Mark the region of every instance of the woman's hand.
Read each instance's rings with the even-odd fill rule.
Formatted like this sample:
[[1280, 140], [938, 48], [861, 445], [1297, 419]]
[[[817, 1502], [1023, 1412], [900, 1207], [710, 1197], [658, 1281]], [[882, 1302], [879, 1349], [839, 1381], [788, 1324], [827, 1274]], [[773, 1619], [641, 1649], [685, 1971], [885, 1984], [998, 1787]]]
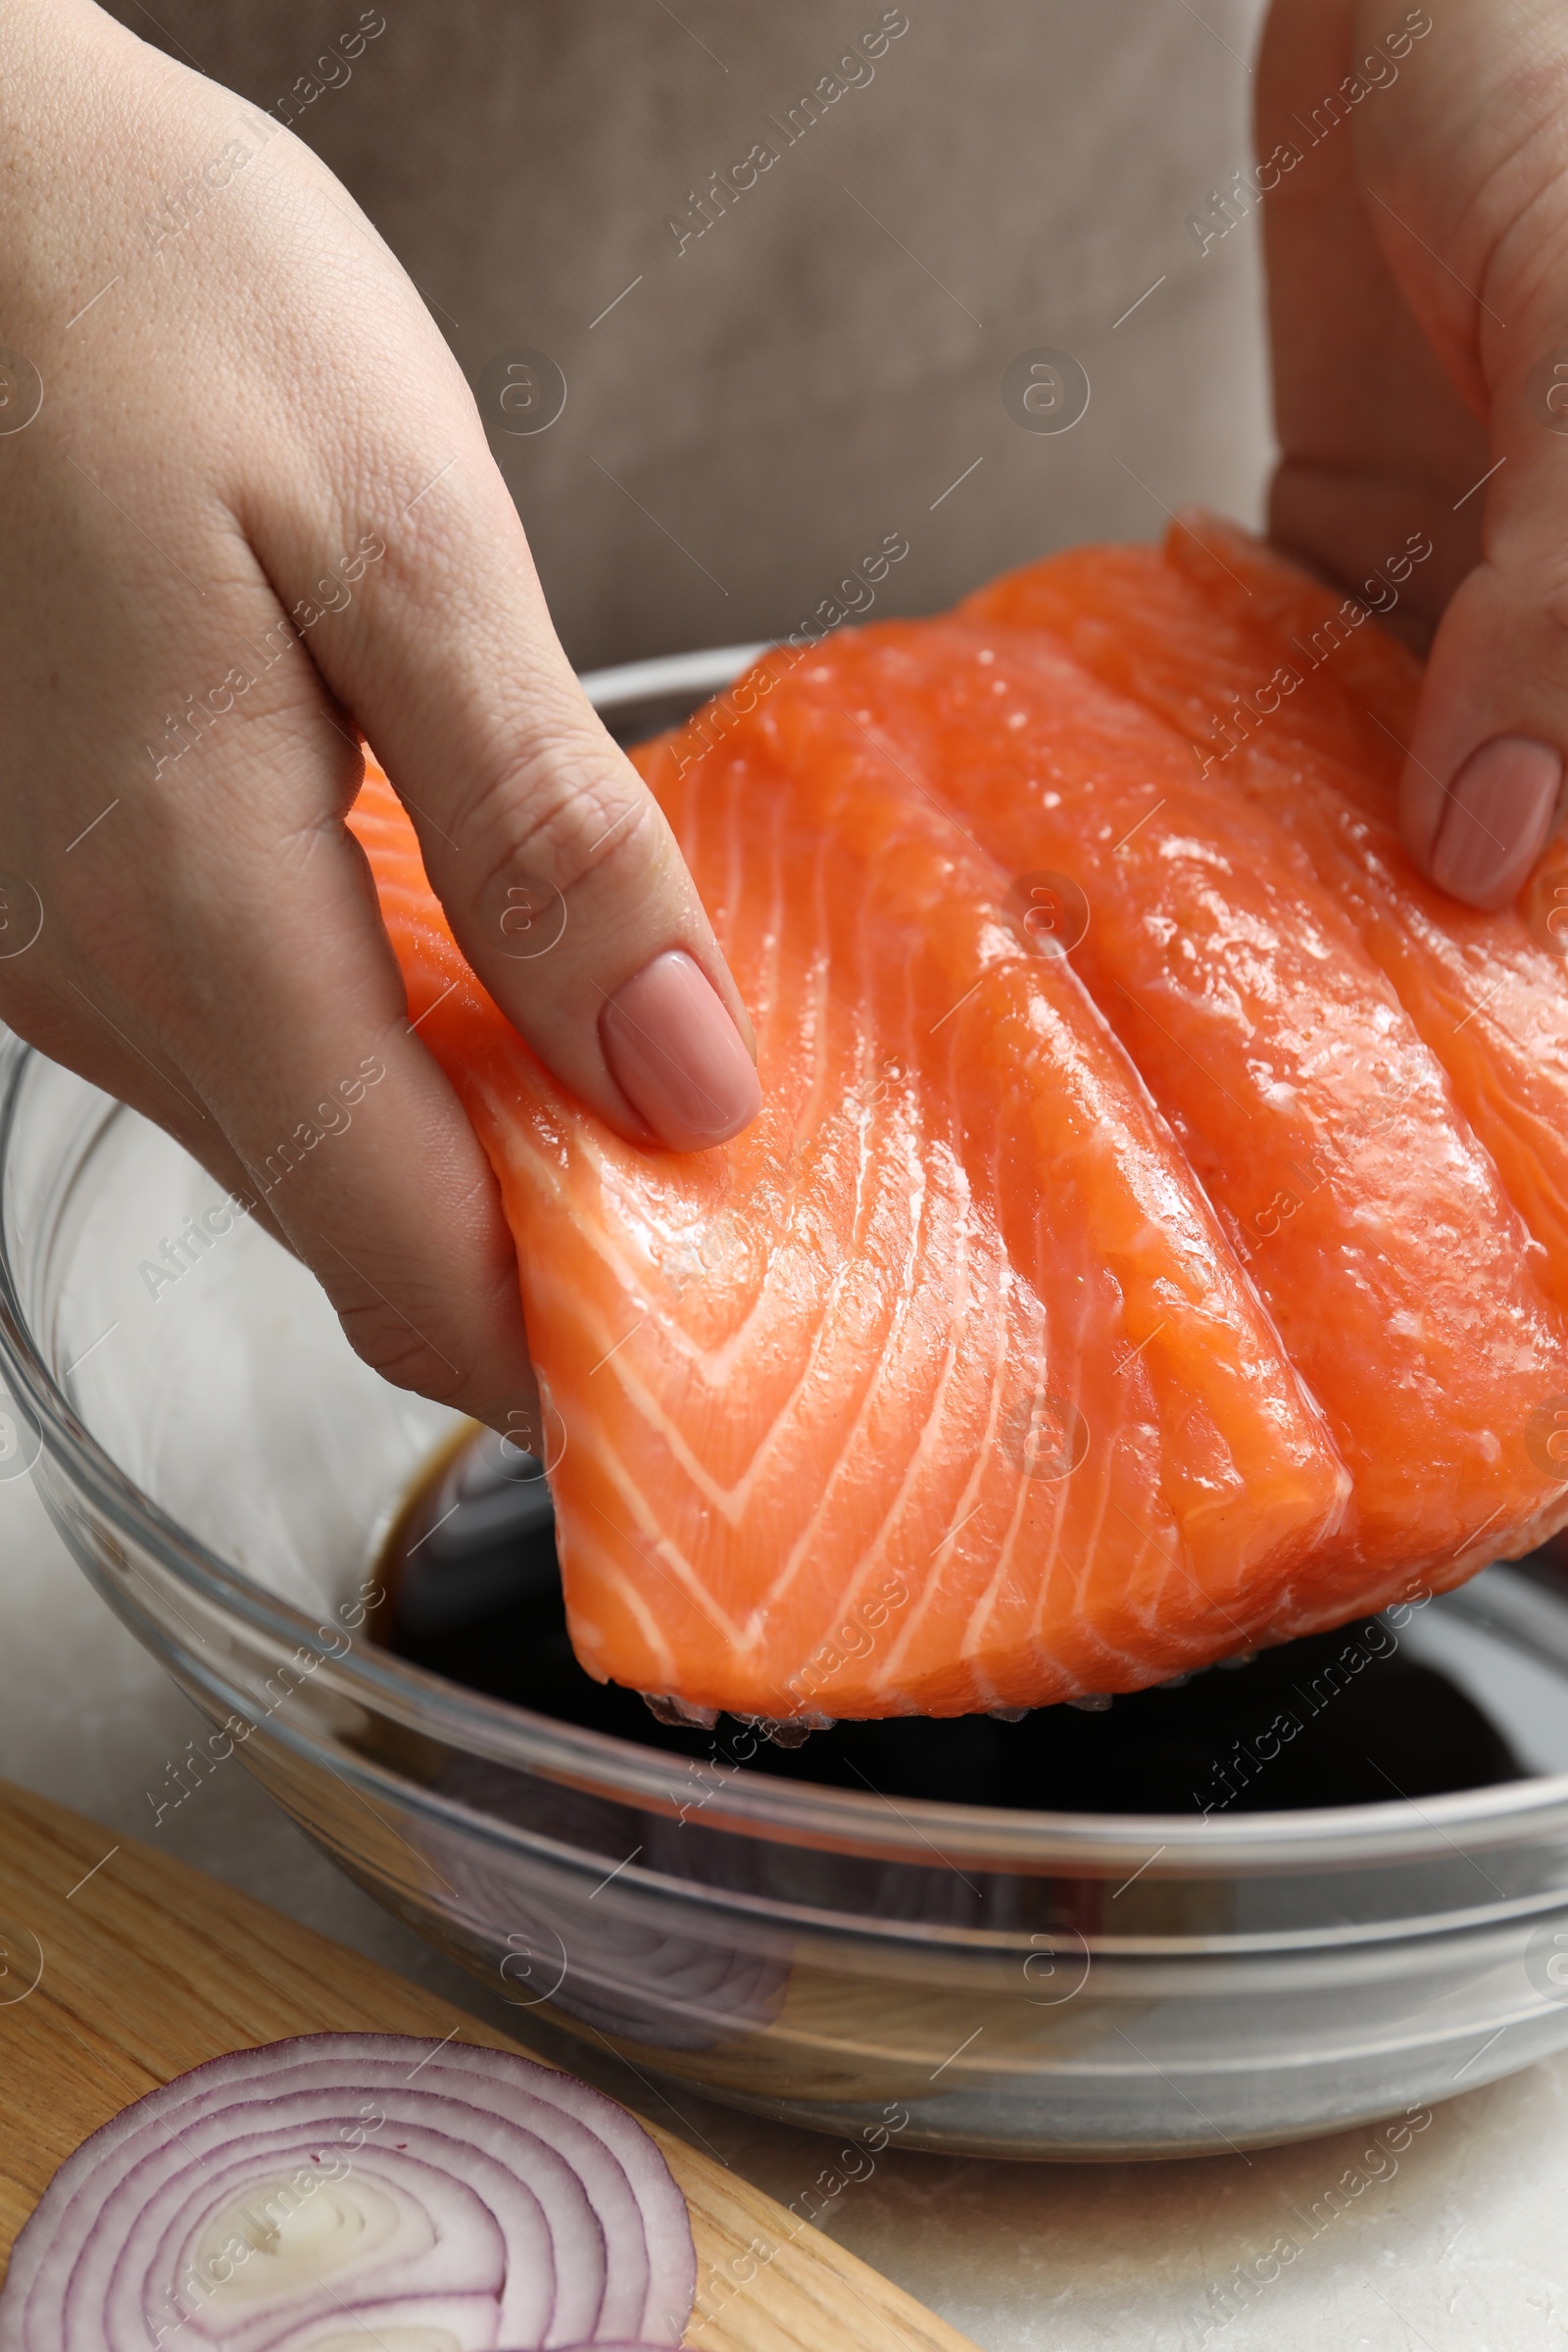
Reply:
[[1502, 906], [1516, 894], [1555, 825], [1568, 748], [1568, 22], [1559, 0], [1433, 0], [1431, 11], [1396, 0], [1275, 0], [1257, 70], [1258, 151], [1285, 164], [1265, 210], [1277, 421], [1283, 453], [1270, 503], [1274, 537], [1336, 578], [1353, 585], [1424, 531], [1437, 552], [1412, 582], [1411, 615], [1432, 652], [1402, 789], [1403, 829], [1417, 861], [1451, 893], [1481, 906]]
[[413, 1031], [366, 862], [343, 823], [363, 771], [357, 731], [373, 743], [417, 827], [428, 871], [466, 954], [508, 1016], [560, 1077], [625, 1136], [690, 1150], [735, 1133], [759, 1104], [745, 1015], [667, 825], [583, 699], [554, 635], [517, 519], [461, 373], [393, 257], [330, 173], [271, 120], [142, 44], [84, 0], [0, 0], [0, 624], [7, 644], [0, 757], [0, 1015], [37, 1046], [155, 1119], [238, 1194], [257, 1200], [326, 1288], [358, 1351], [389, 1377], [502, 1425], [529, 1389], [514, 1259], [494, 1178], [450, 1085]]

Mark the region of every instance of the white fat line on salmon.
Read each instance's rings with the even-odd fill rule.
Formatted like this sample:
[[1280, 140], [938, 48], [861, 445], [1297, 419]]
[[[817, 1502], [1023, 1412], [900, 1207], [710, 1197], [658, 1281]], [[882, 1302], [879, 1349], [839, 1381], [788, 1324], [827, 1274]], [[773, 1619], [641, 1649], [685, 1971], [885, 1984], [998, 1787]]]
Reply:
[[1110, 1496], [1111, 1505], [1143, 1539], [1170, 1569], [1186, 1578], [1211, 1610], [1225, 1619], [1238, 1636], [1239, 1648], [1248, 1648], [1251, 1636], [1204, 1589], [1190, 1566], [1176, 1553], [1168, 1550], [1136, 1520], [1115, 1497]]
[[[755, 1486], [766, 1474], [760, 1451], [728, 1487], [711, 1476], [655, 1392], [637, 1378], [635, 1356], [622, 1367], [620, 1378], [626, 1403], [668, 1446], [682, 1472], [700, 1490], [704, 1499], [733, 1527], [741, 1524]], [[683, 1332], [666, 1323], [662, 1335], [665, 1345], [679, 1349], [687, 1362], [699, 1366], [715, 1392], [721, 1389], [749, 1329], [750, 1317], [721, 1348], [704, 1349], [691, 1343]], [[785, 1418], [788, 1407], [776, 1417], [774, 1427]], [[628, 1495], [628, 1503], [636, 1509], [638, 1499]], [[740, 1638], [739, 1626], [733, 1628], [736, 1640]], [[690, 1573], [689, 1563], [681, 1562], [684, 1571]]]
[[[683, 1827], [688, 1813], [703, 1810], [723, 1784], [717, 1775], [733, 1775], [756, 1755], [760, 1741], [779, 1743], [779, 1732], [808, 1719], [807, 1701], [847, 1663], [862, 1661], [872, 1653], [874, 1638], [889, 1621], [891, 1614], [908, 1603], [908, 1589], [901, 1577], [890, 1572], [879, 1586], [862, 1596], [833, 1636], [821, 1643], [784, 1685], [784, 1692], [796, 1703], [794, 1716], [741, 1718], [741, 1728], [721, 1742], [715, 1734], [707, 1760], [688, 1759], [688, 1771], [702, 1793], [677, 1800], [677, 1790], [667, 1790]], [[833, 1719], [821, 1715], [810, 1728], [829, 1728]], [[850, 1638], [857, 1633], [864, 1636], [863, 1646], [856, 1646]]]
[[[875, 1639], [895, 1612], [906, 1605], [909, 1595], [907, 1585], [896, 1572], [885, 1573], [880, 1585], [862, 1595], [834, 1633], [818, 1645], [803, 1666], [788, 1678], [784, 1688], [800, 1708], [846, 1664], [868, 1658], [875, 1646]], [[864, 1635], [863, 1646], [854, 1646], [851, 1634]]]
[[957, 1536], [984, 1507], [984, 1498], [976, 1502], [968, 1513], [944, 1535], [936, 1546], [932, 1547], [929, 1557], [934, 1560], [947, 1545], [955, 1542]]
[[[847, 1426], [838, 1431], [840, 1450], [814, 1502], [746, 1622], [745, 1648], [752, 1649], [764, 1639], [769, 1612], [777, 1609], [811, 1560], [819, 1534], [833, 1508], [839, 1484], [873, 1414], [877, 1370], [899, 1361], [917, 1320], [915, 1284], [907, 1279], [899, 1284], [870, 1368], [873, 1372]], [[942, 1195], [941, 1177], [918, 1161], [900, 1206], [899, 1251], [906, 1272], [917, 1265], [921, 1241]], [[893, 1495], [884, 1503], [879, 1524], [864, 1544], [855, 1583], [882, 1553], [921, 1458], [919, 1447], [905, 1463]], [[848, 1256], [833, 1277], [812, 1351], [813, 1360], [826, 1333], [839, 1316], [852, 1280]], [[812, 1372], [808, 1364], [797, 1379], [795, 1397], [808, 1394]], [[862, 1173], [868, 1161], [868, 1144], [863, 1129], [856, 1144]], [[953, 1335], [949, 1333], [943, 1377], [944, 1392], [953, 1360]], [[757, 1473], [760, 1454], [747, 1476]]]
[[634, 1326], [612, 1345], [590, 1370], [586, 1377], [591, 1378], [631, 1339], [641, 1330], [650, 1318], [646, 1312], [638, 1324]]
[[733, 1645], [739, 1629], [732, 1624], [721, 1628], [696, 1598], [692, 1592], [668, 1574], [646, 1544], [620, 1528], [590, 1498], [589, 1506], [645, 1566], [649, 1567], [700, 1616], [720, 1642], [728, 1646]]
[[[986, 1417], [972, 1466], [957, 1501], [975, 1500], [962, 1525], [986, 1499], [987, 1472], [1016, 1408], [1010, 1401], [1015, 1353], [1005, 1316], [993, 1325], [994, 1339], [985, 1378]], [[1021, 1476], [1016, 1483], [1000, 1543], [996, 1544], [992, 1577], [973, 1608], [959, 1653], [974, 1674], [981, 1704], [995, 1703], [1000, 1693], [972, 1663], [980, 1654], [992, 1612], [1010, 1576], [1015, 1545], [1026, 1516], [1029, 1482]], [[961, 1311], [950, 1328], [948, 1360], [943, 1379], [944, 1396], [956, 1364], [962, 1333], [965, 1352], [971, 1344], [966, 1334], [971, 1310], [983, 1304], [979, 1259], [966, 1251]], [[911, 1615], [896, 1642], [886, 1669], [890, 1678], [897, 1676], [904, 1656], [916, 1644], [928, 1614], [937, 1608], [943, 1589], [942, 1576], [928, 1576]], [[1066, 1500], [1064, 1483], [1055, 1498], [1055, 1523], [1051, 1533], [1048, 1559], [1053, 1558]]]
[[[751, 1647], [764, 1636], [767, 1612], [777, 1608], [809, 1559], [835, 1500], [835, 1488], [872, 1411], [874, 1381], [869, 1381], [849, 1428], [842, 1433], [842, 1448], [809, 1514], [745, 1626], [745, 1646]], [[926, 1433], [921, 1429], [921, 1443], [906, 1461], [896, 1490], [886, 1505], [874, 1541], [867, 1543], [846, 1601], [876, 1563], [920, 1466]], [[896, 1358], [914, 1314], [914, 1288], [906, 1282], [898, 1295], [876, 1356], [879, 1366]], [[907, 1200], [907, 1263], [911, 1263], [925, 1226], [931, 1189], [922, 1170]], [[938, 1397], [945, 1394], [955, 1358], [955, 1343], [950, 1335]], [[806, 1388], [812, 1371], [804, 1371], [797, 1396]], [[835, 1283], [835, 1306], [842, 1293], [842, 1276]]]

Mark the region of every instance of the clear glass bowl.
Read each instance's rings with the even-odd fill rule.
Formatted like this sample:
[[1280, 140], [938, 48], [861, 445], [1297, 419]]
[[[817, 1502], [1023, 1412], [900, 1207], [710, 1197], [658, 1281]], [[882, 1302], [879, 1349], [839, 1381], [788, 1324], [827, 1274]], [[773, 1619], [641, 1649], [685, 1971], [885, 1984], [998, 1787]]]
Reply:
[[[207, 1238], [176, 1282], [150, 1285], [140, 1268], [220, 1198], [215, 1185], [158, 1131], [9, 1037], [0, 1059], [0, 1476], [32, 1475], [70, 1548], [106, 1597], [212, 1722], [168, 1793], [238, 1756], [319, 1844], [380, 1901], [519, 2006], [612, 2044], [638, 2067], [782, 2119], [840, 2132], [907, 2111], [906, 2143], [999, 2155], [1076, 2159], [1195, 2154], [1324, 2132], [1477, 2086], [1568, 2042], [1568, 1604], [1547, 1572], [1497, 1569], [1414, 1615], [1399, 1636], [1505, 1721], [1530, 1777], [1457, 1794], [1335, 1809], [1144, 1817], [1012, 1811], [900, 1799], [721, 1770], [531, 1714], [424, 1673], [369, 1642], [364, 1624], [381, 1543], [410, 1487], [457, 1427], [453, 1415], [393, 1391], [355, 1359], [311, 1277], [244, 1220]], [[740, 667], [745, 648], [595, 680], [627, 731], [678, 712]]]

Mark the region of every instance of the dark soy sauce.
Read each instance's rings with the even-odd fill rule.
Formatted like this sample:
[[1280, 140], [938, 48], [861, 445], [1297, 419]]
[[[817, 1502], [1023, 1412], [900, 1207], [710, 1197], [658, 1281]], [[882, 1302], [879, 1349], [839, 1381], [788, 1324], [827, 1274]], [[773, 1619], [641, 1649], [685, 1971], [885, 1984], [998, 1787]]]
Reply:
[[[1373, 1803], [1486, 1786], [1523, 1777], [1503, 1731], [1441, 1670], [1405, 1655], [1391, 1625], [1376, 1617], [1255, 1654], [1245, 1664], [1199, 1673], [1182, 1684], [1116, 1697], [1102, 1713], [1057, 1704], [1009, 1722], [983, 1715], [841, 1723], [789, 1747], [764, 1738], [743, 1743], [748, 1770], [808, 1783], [965, 1804], [1085, 1813], [1219, 1813]], [[658, 1722], [639, 1693], [592, 1680], [577, 1663], [566, 1633], [549, 1493], [540, 1463], [484, 1432], [436, 1464], [414, 1491], [388, 1541], [380, 1573], [388, 1594], [374, 1631], [380, 1642], [421, 1668], [543, 1716], [678, 1755], [726, 1761], [742, 1722], [723, 1716], [710, 1731]]]

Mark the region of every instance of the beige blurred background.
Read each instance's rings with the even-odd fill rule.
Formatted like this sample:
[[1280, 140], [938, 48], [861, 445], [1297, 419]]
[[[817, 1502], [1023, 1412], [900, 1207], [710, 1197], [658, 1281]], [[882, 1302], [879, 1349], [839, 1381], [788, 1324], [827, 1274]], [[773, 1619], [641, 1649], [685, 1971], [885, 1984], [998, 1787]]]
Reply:
[[[130, 27], [288, 121], [351, 188], [422, 290], [472, 384], [497, 353], [524, 346], [549, 354], [568, 386], [560, 420], [536, 436], [493, 435], [568, 651], [580, 666], [787, 631], [891, 531], [911, 549], [879, 593], [877, 612], [929, 610], [1041, 550], [1090, 536], [1149, 536], [1187, 498], [1255, 517], [1268, 451], [1257, 270], [1250, 222], [1201, 254], [1184, 221], [1248, 156], [1249, 58], [1260, 7], [1242, 0], [911, 0], [890, 11], [874, 0], [113, 0]], [[1069, 432], [1025, 431], [1003, 408], [1000, 378], [1016, 353], [1065, 349], [1090, 376], [1090, 409]], [[701, 226], [689, 200], [765, 140], [779, 159], [681, 250], [669, 220]], [[857, 79], [789, 144], [788, 111], [826, 77]], [[907, 24], [879, 56], [837, 69], [888, 18]], [[351, 63], [341, 53], [362, 24], [384, 23]]]

